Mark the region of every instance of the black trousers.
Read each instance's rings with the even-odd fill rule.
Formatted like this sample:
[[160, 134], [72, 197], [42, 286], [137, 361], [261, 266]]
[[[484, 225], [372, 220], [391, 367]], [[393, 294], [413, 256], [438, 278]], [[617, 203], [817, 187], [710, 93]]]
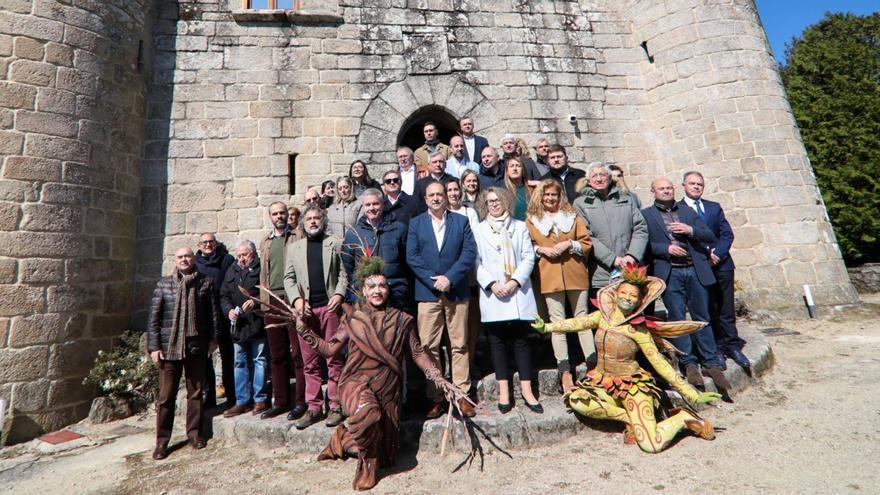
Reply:
[[520, 380], [531, 380], [533, 373], [530, 344], [527, 338], [529, 331], [529, 322], [520, 320], [510, 320], [512, 321], [484, 323], [484, 328], [489, 341], [492, 361], [497, 380], [512, 380], [512, 371], [509, 365], [508, 358], [509, 350], [513, 350], [517, 370], [519, 371]]
[[736, 325], [734, 290], [734, 270], [728, 271], [714, 271], [717, 283], [710, 287], [710, 294], [709, 307], [711, 322], [719, 353], [725, 355], [734, 350], [741, 350], [745, 344], [744, 340], [739, 337]]

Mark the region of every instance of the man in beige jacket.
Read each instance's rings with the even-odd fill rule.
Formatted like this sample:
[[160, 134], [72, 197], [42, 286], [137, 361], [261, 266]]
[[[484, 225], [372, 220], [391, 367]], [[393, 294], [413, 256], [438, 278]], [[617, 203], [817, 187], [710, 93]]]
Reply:
[[[327, 219], [326, 212], [316, 205], [311, 204], [306, 207], [303, 217], [304, 238], [297, 240], [288, 247], [284, 278], [284, 288], [288, 298], [294, 306], [312, 320], [310, 327], [320, 334], [322, 338], [328, 341], [333, 337], [339, 325], [339, 311], [348, 287], [348, 275], [342, 264], [342, 241], [326, 232]], [[321, 356], [298, 336], [303, 359], [306, 386], [305, 396], [308, 407], [307, 413], [293, 424], [296, 428], [302, 430], [324, 419], [321, 368]], [[337, 385], [343, 362], [338, 356], [327, 358], [328, 380], [327, 393], [330, 405], [326, 426], [334, 427], [344, 420], [337, 393]]]

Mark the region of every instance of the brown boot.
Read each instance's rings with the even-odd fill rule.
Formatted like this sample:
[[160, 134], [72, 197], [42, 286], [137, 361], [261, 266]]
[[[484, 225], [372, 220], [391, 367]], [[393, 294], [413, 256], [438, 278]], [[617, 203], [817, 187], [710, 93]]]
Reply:
[[715, 432], [713, 427], [709, 421], [705, 419], [685, 419], [684, 424], [687, 428], [689, 430], [701, 438], [708, 440], [715, 440]]
[[563, 393], [566, 394], [571, 392], [574, 386], [573, 377], [571, 371], [564, 371], [560, 373], [560, 377], [563, 390]]
[[160, 444], [155, 447], [151, 457], [155, 460], [162, 460], [168, 457], [169, 453], [167, 444]]
[[624, 432], [623, 443], [626, 445], [632, 445], [637, 444], [637, 439], [634, 432], [632, 426], [627, 424]]
[[719, 391], [729, 391], [732, 387], [728, 379], [725, 377], [724, 372], [721, 368], [717, 367], [703, 367], [703, 375], [710, 377], [713, 381], [716, 387]]
[[251, 404], [245, 405], [239, 405], [237, 404], [223, 412], [223, 418], [231, 418], [245, 413], [251, 411], [255, 406]]
[[688, 383], [697, 388], [701, 390], [704, 388], [704, 383], [703, 378], [700, 373], [699, 368], [696, 364], [691, 364], [686, 367], [685, 371], [685, 375]]

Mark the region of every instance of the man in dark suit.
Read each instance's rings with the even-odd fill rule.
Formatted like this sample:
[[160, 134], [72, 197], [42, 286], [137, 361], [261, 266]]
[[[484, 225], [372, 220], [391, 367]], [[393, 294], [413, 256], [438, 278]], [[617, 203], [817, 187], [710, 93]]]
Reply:
[[408, 225], [409, 221], [416, 213], [417, 206], [413, 197], [403, 192], [401, 188], [402, 182], [400, 172], [396, 169], [392, 169], [384, 173], [382, 179], [382, 188], [384, 193], [383, 206], [383, 210], [386, 214], [393, 213], [396, 220]]
[[685, 173], [682, 185], [686, 196], [679, 202], [694, 210], [713, 233], [718, 241], [711, 246], [709, 253], [709, 261], [716, 279], [717, 283], [710, 288], [710, 311], [711, 321], [719, 351], [724, 356], [731, 358], [740, 366], [748, 370], [750, 369], [750, 362], [742, 351], [746, 341], [739, 337], [736, 322], [734, 295], [734, 274], [735, 266], [729, 252], [734, 239], [734, 234], [719, 203], [703, 199], [704, 179], [701, 173], [694, 171]]
[[460, 128], [461, 136], [464, 140], [465, 146], [465, 160], [470, 160], [476, 163], [480, 163], [483, 148], [489, 146], [488, 140], [485, 137], [474, 134], [474, 123], [471, 117], [465, 116], [460, 119]]
[[[469, 275], [475, 266], [477, 247], [466, 216], [448, 212], [445, 185], [436, 180], [426, 187], [426, 199], [428, 211], [413, 218], [409, 224], [406, 244], [407, 262], [415, 275], [415, 298], [418, 303], [417, 318], [419, 336], [422, 346], [435, 363], [439, 363], [440, 345], [445, 328], [448, 335], [452, 357], [452, 382], [466, 394], [470, 386], [467, 325], [470, 294]], [[446, 411], [442, 392], [429, 382], [426, 395], [433, 403], [427, 414], [428, 419], [438, 418]], [[475, 415], [474, 407], [465, 401], [460, 401], [458, 405], [463, 415], [469, 417]]]
[[[670, 321], [684, 320], [686, 309], [690, 314], [692, 320], [710, 322], [709, 309], [709, 287], [716, 282], [708, 259], [710, 246], [716, 242], [716, 238], [694, 211], [675, 202], [673, 183], [667, 179], [659, 178], [652, 181], [651, 190], [655, 198], [654, 204], [642, 210], [648, 228], [654, 275], [668, 284], [662, 298]], [[712, 378], [719, 389], [728, 390], [730, 385], [723, 373], [723, 360], [717, 350], [711, 323], [707, 325], [695, 334], [672, 339], [672, 343], [684, 354], [679, 361], [689, 382], [695, 386], [702, 386], [703, 382], [692, 346], [692, 339], [696, 342], [697, 350], [702, 361], [703, 373]]]
[[547, 155], [550, 168], [549, 172], [540, 179], [551, 179], [562, 185], [565, 191], [569, 203], [572, 204], [577, 197], [576, 184], [579, 179], [585, 176], [585, 171], [568, 166], [567, 155], [565, 148], [559, 145], [554, 145], [550, 147]]
[[416, 210], [418, 214], [424, 213], [428, 208], [425, 198], [425, 193], [427, 185], [434, 182], [440, 182], [445, 186], [448, 182], [455, 181], [455, 177], [445, 172], [447, 158], [441, 152], [434, 152], [429, 156], [428, 171], [428, 175], [418, 180], [415, 187], [413, 197], [417, 206]]

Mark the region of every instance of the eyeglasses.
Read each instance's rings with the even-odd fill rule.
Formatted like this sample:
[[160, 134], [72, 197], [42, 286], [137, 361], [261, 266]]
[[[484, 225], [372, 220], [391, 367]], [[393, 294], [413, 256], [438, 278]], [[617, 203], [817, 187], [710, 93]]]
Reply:
[[214, 245], [218, 242], [215, 240], [203, 240], [198, 244], [203, 245]]
[[306, 198], [305, 201], [307, 203], [317, 202], [321, 199], [317, 197], [309, 197], [311, 198]]
[[393, 184], [398, 184], [402, 181], [401, 180], [400, 178], [389, 178], [384, 180], [384, 184], [388, 185]]
[[502, 200], [498, 199], [487, 199], [486, 201], [487, 205], [496, 204], [500, 204]]

